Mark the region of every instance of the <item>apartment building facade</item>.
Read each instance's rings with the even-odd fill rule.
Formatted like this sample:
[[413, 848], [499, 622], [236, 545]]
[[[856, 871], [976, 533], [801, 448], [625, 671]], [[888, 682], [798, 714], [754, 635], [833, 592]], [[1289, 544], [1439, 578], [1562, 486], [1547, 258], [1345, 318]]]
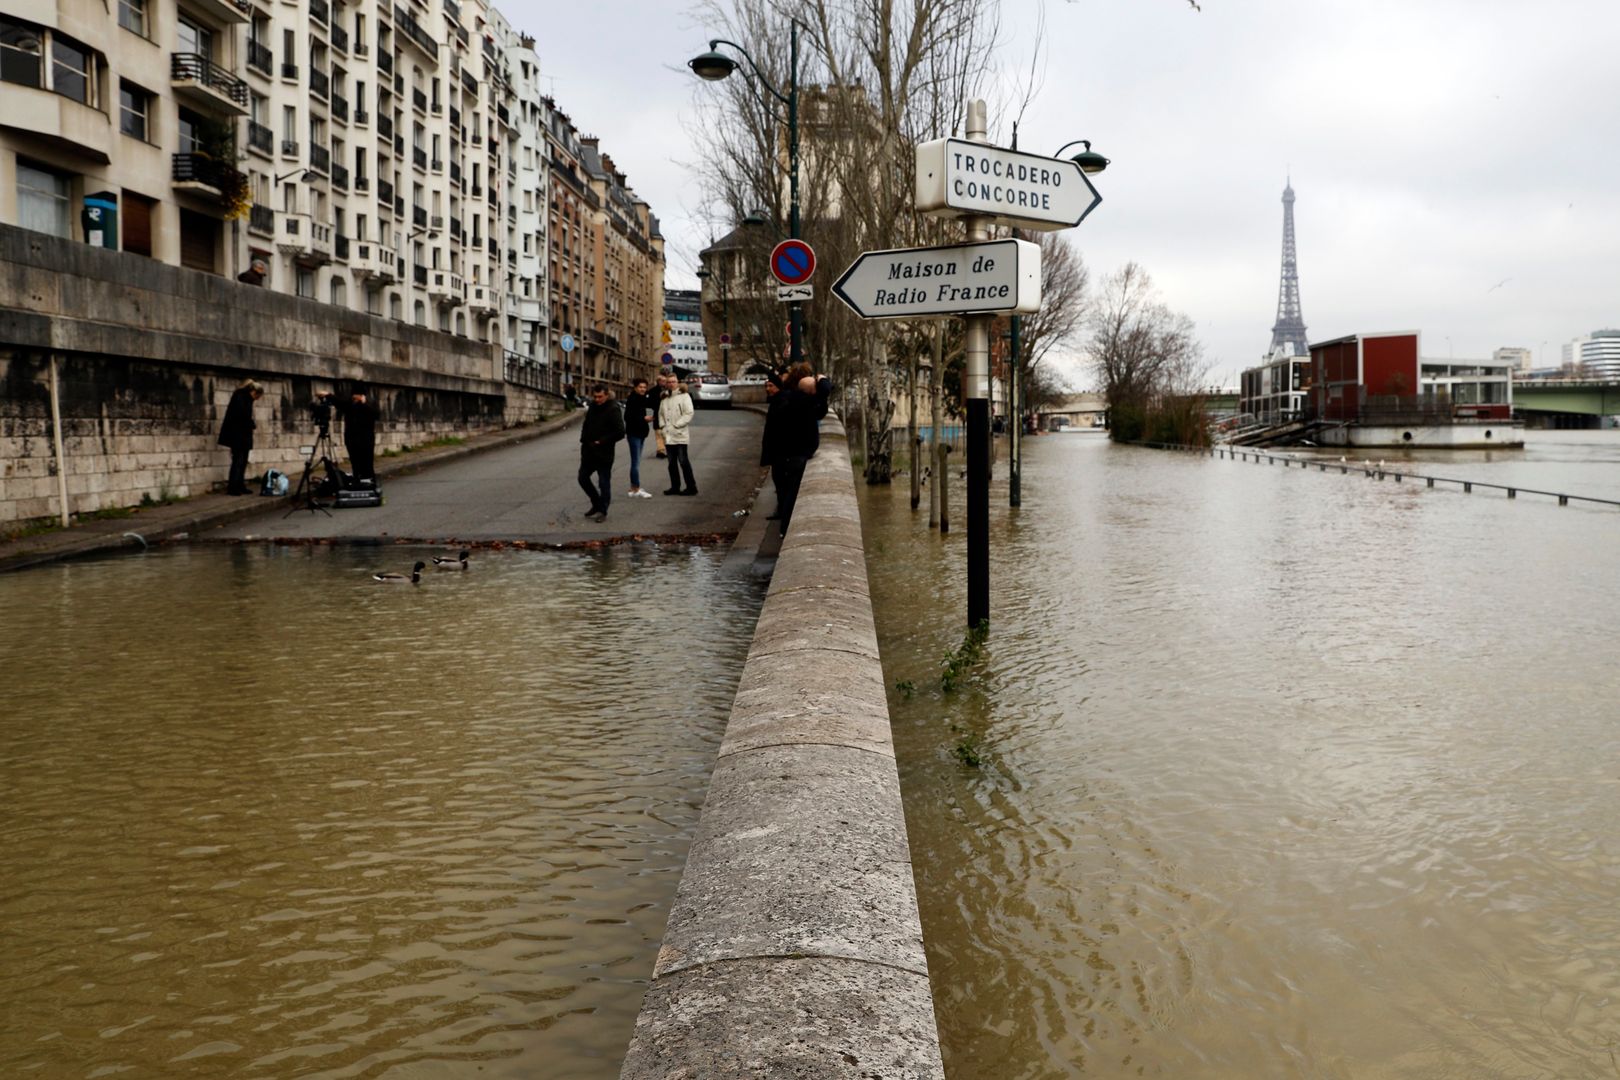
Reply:
[[[93, 0], [0, 0], [0, 221], [251, 282], [277, 290], [491, 343], [539, 364], [558, 360], [560, 333], [583, 334], [609, 310], [639, 325], [622, 333], [638, 360], [654, 364], [658, 311], [646, 298], [661, 291], [662, 250], [629, 242], [640, 262], [614, 261], [612, 280], [599, 283], [589, 224], [615, 189], [597, 193], [581, 170], [574, 126], [538, 93], [539, 63], [533, 38], [515, 31], [499, 11], [477, 0], [111, 0], [114, 16]], [[554, 167], [571, 170], [558, 185]]]

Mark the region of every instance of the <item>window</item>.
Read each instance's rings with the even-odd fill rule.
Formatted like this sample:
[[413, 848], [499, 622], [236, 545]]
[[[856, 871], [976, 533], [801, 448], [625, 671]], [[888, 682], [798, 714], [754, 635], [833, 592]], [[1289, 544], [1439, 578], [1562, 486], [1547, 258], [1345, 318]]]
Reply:
[[118, 9], [118, 21], [120, 26], [142, 36], [147, 36], [147, 7], [146, 0], [119, 0]]
[[19, 159], [17, 163], [17, 187], [19, 223], [22, 227], [68, 239], [72, 238], [70, 206], [71, 182], [69, 177], [23, 161]]
[[203, 130], [205, 122], [201, 116], [182, 107], [178, 112], [179, 150], [184, 153], [197, 153], [203, 151]]
[[0, 81], [40, 88], [44, 87], [41, 60], [43, 49], [42, 36], [34, 28], [0, 17]]
[[342, 279], [334, 275], [330, 283], [329, 295], [331, 305], [347, 307], [346, 286]]
[[151, 95], [127, 81], [120, 84], [120, 130], [125, 134], [144, 141], [148, 141], [148, 121]]
[[208, 60], [212, 60], [212, 32], [182, 17], [177, 22], [177, 52], [196, 55]]
[[403, 309], [401, 297], [396, 293], [392, 293], [389, 298], [389, 307], [390, 317], [396, 320], [403, 320]]
[[312, 270], [299, 267], [296, 272], [296, 296], [313, 299], [315, 294], [315, 276]]
[[427, 323], [426, 318], [426, 309], [423, 301], [419, 300], [414, 303], [414, 321], [417, 326], [426, 327]]

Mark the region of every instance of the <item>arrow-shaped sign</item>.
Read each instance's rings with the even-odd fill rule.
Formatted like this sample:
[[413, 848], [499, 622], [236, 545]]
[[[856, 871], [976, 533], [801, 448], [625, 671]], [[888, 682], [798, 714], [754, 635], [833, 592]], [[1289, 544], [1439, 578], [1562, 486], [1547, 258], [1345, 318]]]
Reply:
[[1076, 226], [1103, 200], [1075, 161], [1013, 151], [962, 139], [948, 138], [921, 144], [916, 147], [915, 208], [944, 218], [986, 214], [1001, 224], [1041, 231], [1052, 231]]
[[866, 252], [855, 260], [834, 285], [832, 291], [862, 318], [876, 319], [950, 315], [1032, 313], [1039, 309], [1041, 294], [1041, 253], [1037, 244], [1009, 239], [982, 243]]

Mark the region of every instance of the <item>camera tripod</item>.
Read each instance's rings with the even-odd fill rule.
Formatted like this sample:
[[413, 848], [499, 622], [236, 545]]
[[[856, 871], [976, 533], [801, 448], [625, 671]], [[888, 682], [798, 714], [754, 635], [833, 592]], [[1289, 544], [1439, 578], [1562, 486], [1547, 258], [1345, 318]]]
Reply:
[[330, 510], [317, 499], [317, 485], [313, 478], [317, 461], [326, 464], [328, 482], [334, 480], [336, 468], [333, 456], [335, 452], [330, 435], [330, 422], [318, 425], [318, 434], [296, 489], [291, 497], [293, 504], [284, 516], [288, 517], [300, 510], [316, 511], [331, 517]]

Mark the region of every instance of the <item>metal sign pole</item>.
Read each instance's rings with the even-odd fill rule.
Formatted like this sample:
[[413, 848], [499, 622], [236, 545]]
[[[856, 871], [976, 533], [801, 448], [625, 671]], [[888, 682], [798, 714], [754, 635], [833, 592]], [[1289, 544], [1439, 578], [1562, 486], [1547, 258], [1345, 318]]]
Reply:
[[[989, 622], [990, 610], [989, 567], [989, 462], [990, 440], [989, 391], [989, 342], [994, 315], [971, 315], [966, 318], [966, 365], [964, 393], [966, 399], [967, 485], [967, 623], [971, 630]], [[981, 98], [967, 101], [966, 137], [970, 142], [987, 143], [987, 105]], [[969, 243], [987, 241], [989, 218], [976, 214], [963, 216]]]

